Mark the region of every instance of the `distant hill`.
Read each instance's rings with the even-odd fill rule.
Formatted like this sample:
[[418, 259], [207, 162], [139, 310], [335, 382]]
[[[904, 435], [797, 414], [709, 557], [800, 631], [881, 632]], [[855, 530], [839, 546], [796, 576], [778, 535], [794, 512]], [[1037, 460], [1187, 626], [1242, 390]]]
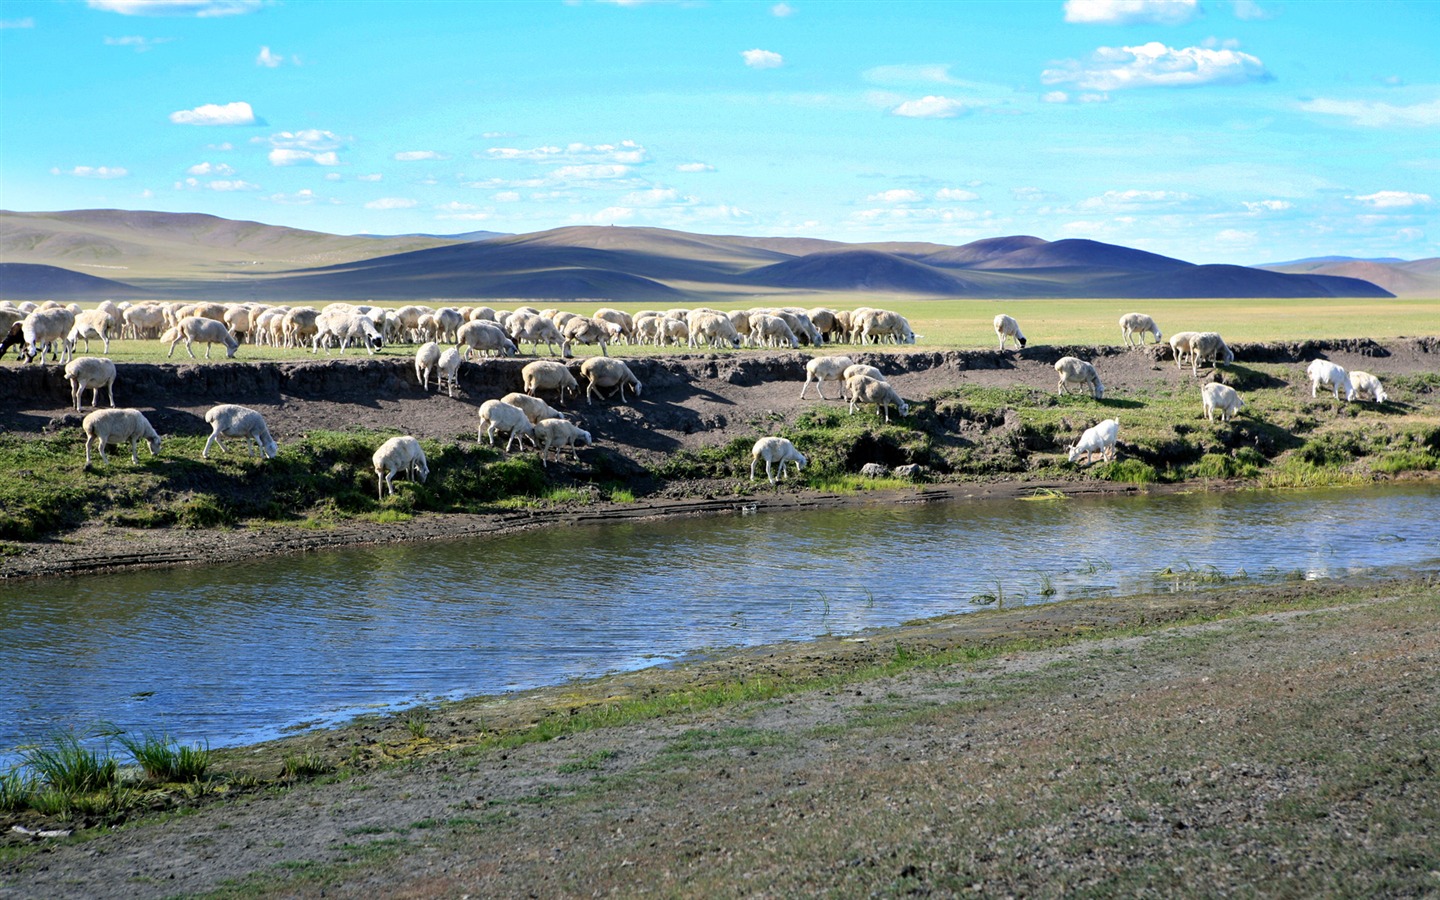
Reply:
[[456, 242], [469, 242], [511, 236], [510, 233], [479, 230], [466, 232], [449, 234], [414, 233], [391, 235], [383, 235], [364, 233], [353, 236], [377, 241], [378, 240], [429, 239]]
[[[576, 226], [518, 235], [471, 231], [461, 235], [341, 236], [204, 215], [118, 210], [79, 210], [47, 213], [0, 213], [0, 279], [0, 296], [64, 299], [136, 296], [300, 302], [338, 300], [524, 299], [537, 301], [579, 299], [676, 303], [790, 296], [799, 304], [812, 294], [860, 293], [920, 297], [1221, 297], [1388, 296], [1375, 279], [1418, 291], [1440, 277], [1440, 268], [1428, 263], [1296, 262], [1316, 270], [1290, 273], [1239, 266], [1203, 266], [1127, 247], [1078, 238], [1052, 242], [1026, 235], [987, 238], [956, 247], [924, 242], [845, 243], [811, 238], [694, 234], [655, 227]], [[1378, 265], [1371, 280], [1331, 266]]]
[[1390, 259], [1358, 259], [1347, 257], [1323, 257], [1263, 266], [1265, 270], [1290, 274], [1335, 276], [1360, 279], [1370, 282], [1400, 297], [1423, 297], [1440, 298], [1440, 257], [1409, 261]]

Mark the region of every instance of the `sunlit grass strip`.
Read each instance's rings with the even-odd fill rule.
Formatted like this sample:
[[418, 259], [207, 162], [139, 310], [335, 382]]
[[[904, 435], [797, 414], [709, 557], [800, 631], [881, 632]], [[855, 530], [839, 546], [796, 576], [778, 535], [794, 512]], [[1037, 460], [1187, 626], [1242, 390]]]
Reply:
[[204, 778], [212, 760], [208, 745], [182, 745], [169, 736], [159, 736], [151, 734], [140, 737], [119, 735], [117, 739], [151, 780], [157, 782], [196, 782]]

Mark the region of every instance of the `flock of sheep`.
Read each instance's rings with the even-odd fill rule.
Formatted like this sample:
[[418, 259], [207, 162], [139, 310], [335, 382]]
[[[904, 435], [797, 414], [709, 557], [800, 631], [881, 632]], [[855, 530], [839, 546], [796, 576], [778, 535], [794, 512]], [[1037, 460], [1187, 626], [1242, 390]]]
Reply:
[[[610, 396], [641, 395], [642, 385], [624, 361], [608, 356], [607, 345], [617, 342], [664, 345], [686, 341], [689, 347], [797, 347], [840, 343], [914, 343], [917, 337], [904, 317], [885, 309], [763, 308], [725, 312], [708, 308], [641, 311], [633, 315], [603, 307], [589, 317], [563, 310], [523, 307], [502, 313], [486, 306], [393, 309], [337, 303], [321, 309], [250, 304], [176, 303], [115, 304], [107, 300], [91, 311], [58, 304], [0, 304], [0, 356], [17, 343], [25, 363], [46, 355], [63, 362], [77, 412], [87, 389], [96, 408], [102, 387], [112, 409], [94, 411], [83, 420], [87, 467], [93, 442], [106, 462], [105, 446], [129, 444], [134, 463], [142, 439], [157, 454], [161, 438], [139, 410], [113, 408], [116, 366], [106, 357], [72, 357], [77, 342], [99, 339], [108, 354], [110, 337], [157, 338], [173, 350], [182, 340], [193, 359], [193, 343], [220, 344], [232, 358], [241, 343], [345, 350], [354, 343], [373, 353], [388, 343], [416, 342], [415, 373], [422, 390], [441, 389], [455, 397], [461, 365], [473, 356], [510, 356], [525, 342], [538, 357], [540, 344], [568, 359], [575, 344], [596, 344], [602, 353], [580, 364], [587, 402]], [[536, 395], [554, 391], [561, 403], [580, 386], [566, 362], [538, 358], [522, 369], [522, 390], [481, 404], [477, 440], [506, 435], [505, 453], [529, 440], [546, 464], [551, 453], [592, 445], [592, 436]], [[873, 404], [888, 424], [892, 407], [903, 417], [910, 409], [879, 369], [842, 356], [818, 356], [807, 361], [802, 400], [812, 383], [823, 400], [825, 381], [837, 382], [852, 415], [860, 404]], [[204, 416], [213, 429], [201, 457], [224, 437], [241, 437], [268, 459], [278, 451], [260, 412], [245, 407], [222, 403]], [[423, 482], [430, 469], [418, 441], [409, 435], [387, 440], [372, 457], [381, 500], [397, 474]], [[1389, 399], [1377, 378], [1317, 359], [1308, 368], [1313, 398], [1323, 385], [1350, 401], [1366, 394], [1381, 404]], [[1177, 367], [1233, 362], [1235, 356], [1218, 332], [1178, 332], [1168, 339]], [[765, 437], [752, 448], [751, 480], [761, 459], [772, 484], [791, 462], [798, 473], [807, 459], [785, 438]], [[1108, 419], [1085, 431], [1068, 450], [1069, 460], [1115, 457], [1119, 420]], [[1068, 355], [1055, 362], [1059, 394], [1076, 387], [1102, 400], [1105, 386], [1092, 363]], [[1200, 390], [1204, 416], [1229, 421], [1245, 403], [1229, 385], [1207, 382]], [[1146, 333], [1158, 344], [1164, 337], [1151, 316], [1130, 312], [1119, 320], [1125, 346], [1144, 346]], [[1001, 353], [1012, 340], [1022, 350], [1028, 342], [1015, 318], [1001, 313], [992, 320]]]

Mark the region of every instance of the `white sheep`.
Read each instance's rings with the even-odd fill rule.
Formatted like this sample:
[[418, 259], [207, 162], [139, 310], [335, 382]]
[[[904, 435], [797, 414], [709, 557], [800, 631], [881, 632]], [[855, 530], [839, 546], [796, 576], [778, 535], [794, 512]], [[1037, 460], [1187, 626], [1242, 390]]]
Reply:
[[1332, 388], [1335, 399], [1339, 399], [1340, 388], [1344, 387], [1346, 394], [1346, 402], [1354, 401], [1356, 394], [1356, 390], [1346, 370], [1339, 366], [1326, 360], [1316, 359], [1307, 366], [1307, 375], [1312, 385], [1312, 398], [1316, 397], [1318, 388], [1323, 385]]
[[877, 405], [877, 412], [883, 411], [886, 424], [890, 422], [889, 409], [892, 405], [896, 407], [900, 416], [908, 415], [908, 405], [888, 383], [862, 375], [857, 375], [846, 380], [846, 391], [850, 398], [849, 413], [853, 415], [859, 403], [873, 403]]
[[1089, 387], [1095, 400], [1103, 398], [1104, 387], [1094, 366], [1073, 356], [1064, 356], [1053, 365], [1059, 377], [1057, 394], [1066, 394], [1066, 385], [1073, 384]]
[[[422, 390], [428, 390], [428, 380], [438, 363], [441, 355], [441, 349], [436, 342], [431, 341], [423, 344], [417, 349], [415, 357], [415, 370], [417, 379], [422, 383]], [[437, 377], [437, 390], [439, 386], [439, 381]]]
[[794, 462], [797, 476], [808, 461], [788, 439], [771, 436], [760, 438], [752, 448], [752, 461], [749, 479], [754, 482], [756, 465], [762, 458], [765, 462], [767, 479], [773, 484], [777, 481], [772, 468], [775, 463], [779, 465], [779, 478], [783, 480], [786, 476], [785, 463]]
[[521, 373], [524, 393], [534, 396], [540, 390], [554, 390], [559, 392], [560, 402], [564, 403], [566, 390], [578, 391], [578, 383], [568, 368], [562, 363], [549, 360], [537, 360], [524, 366]]
[[109, 336], [114, 327], [112, 318], [106, 310], [96, 309], [83, 312], [75, 317], [75, 323], [66, 338], [72, 348], [82, 339], [85, 343], [85, 352], [90, 353], [89, 341], [93, 338], [101, 340], [103, 345], [103, 353], [109, 355]]
[[196, 358], [191, 345], [197, 341], [205, 343], [206, 347], [205, 359], [210, 359], [210, 349], [213, 344], [225, 345], [227, 358], [233, 358], [239, 345], [226, 326], [224, 322], [197, 316], [191, 316], [181, 319], [161, 337], [161, 341], [169, 344], [169, 352], [166, 357], [172, 356], [176, 345], [183, 340], [188, 353], [192, 359]]
[[64, 370], [65, 379], [70, 383], [76, 411], [82, 410], [82, 396], [85, 389], [92, 389], [92, 406], [98, 407], [98, 392], [102, 387], [106, 389], [110, 407], [114, 408], [113, 387], [117, 371], [114, 362], [108, 359], [92, 357], [77, 357], [67, 364]]
[[566, 418], [563, 413], [551, 407], [541, 399], [519, 392], [512, 392], [500, 398], [502, 402], [521, 409], [533, 424], [547, 418]]
[[581, 375], [588, 380], [586, 395], [588, 404], [592, 394], [603, 399], [603, 390], [618, 386], [619, 401], [624, 402], [624, 393], [627, 386], [631, 387], [635, 399], [641, 395], [642, 384], [625, 363], [621, 360], [605, 357], [591, 357], [583, 362], [580, 368]]
[[843, 392], [843, 386], [846, 370], [856, 364], [847, 356], [834, 356], [832, 357], [816, 357], [809, 360], [806, 365], [806, 379], [800, 397], [804, 398], [809, 384], [813, 381], [817, 386], [817, 392], [821, 399], [827, 399], [823, 392], [823, 383], [828, 380], [841, 383]]
[[546, 465], [547, 453], [553, 448], [558, 462], [560, 449], [570, 447], [578, 464], [578, 449], [579, 445], [591, 446], [592, 440], [590, 432], [582, 429], [563, 419], [550, 418], [542, 420], [534, 425], [535, 438], [540, 447], [542, 466]]
[[563, 348], [569, 351], [566, 355], [573, 355], [573, 346], [577, 343], [588, 345], [594, 344], [599, 346], [604, 357], [608, 355], [607, 344], [618, 336], [619, 327], [610, 322], [571, 313], [560, 327], [565, 339]]
[[657, 346], [666, 346], [672, 343], [677, 346], [690, 340], [690, 332], [688, 324], [683, 320], [670, 317], [661, 317], [657, 322]]
[[469, 359], [472, 352], [478, 352], [483, 356], [511, 356], [517, 353], [516, 345], [499, 325], [487, 320], [477, 319], [464, 323], [458, 330], [456, 336], [456, 348], [463, 350], [464, 359]]
[[377, 449], [372, 458], [373, 467], [378, 480], [379, 499], [383, 501], [387, 485], [392, 497], [395, 493], [393, 478], [398, 472], [404, 472], [409, 481], [424, 483], [428, 477], [429, 469], [425, 454], [415, 437], [407, 435], [388, 439]]
[[513, 442], [519, 441], [523, 450], [523, 438], [534, 434], [533, 425], [524, 410], [499, 400], [484, 401], [479, 410], [479, 425], [477, 431], [477, 443], [483, 435], [493, 447], [495, 442], [494, 436], [497, 431], [508, 432], [508, 439], [503, 451], [508, 453]]
[[1358, 370], [1348, 372], [1356, 399], [1365, 394], [1370, 395], [1376, 403], [1386, 403], [1389, 399], [1387, 394], [1378, 378], [1370, 373]]
[[1193, 351], [1193, 343], [1200, 333], [1189, 331], [1182, 331], [1172, 335], [1169, 342], [1178, 369], [1182, 368], [1184, 362], [1188, 360]]
[[253, 455], [256, 447], [264, 459], [272, 459], [278, 454], [278, 445], [271, 435], [262, 415], [254, 409], [234, 404], [220, 404], [209, 409], [204, 416], [205, 421], [211, 425], [212, 431], [202, 451], [202, 459], [208, 459], [208, 453], [212, 443], [225, 451], [221, 436], [244, 438], [248, 456]]
[[[1140, 313], [1129, 313], [1121, 317], [1119, 322], [1126, 347], [1136, 346], [1144, 347], [1144, 334], [1149, 333], [1154, 337], [1154, 342], [1158, 344], [1163, 335], [1151, 316]], [[1132, 336], [1135, 342], [1132, 346]]]
[[534, 354], [538, 356], [538, 344], [543, 341], [547, 346], [547, 352], [554, 353], [555, 344], [561, 346], [561, 355], [567, 358], [572, 355], [565, 343], [564, 337], [554, 322], [537, 314], [522, 314], [518, 310], [509, 320], [509, 334], [517, 345], [526, 342], [531, 343]]
[[889, 338], [900, 344], [912, 344], [916, 342], [916, 337], [907, 320], [894, 311], [873, 309], [857, 314], [852, 321], [852, 325], [860, 333], [860, 343], [880, 343], [882, 338]]
[[1087, 464], [1091, 462], [1095, 453], [1100, 453], [1105, 461], [1109, 461], [1115, 459], [1119, 424], [1117, 419], [1107, 419], [1086, 430], [1077, 442], [1068, 448], [1068, 460], [1074, 463], [1081, 454], [1085, 455]]
[[318, 352], [322, 341], [326, 341], [326, 348], [328, 353], [328, 340], [331, 336], [338, 340], [341, 355], [352, 342], [360, 343], [371, 356], [383, 346], [383, 337], [371, 319], [352, 308], [337, 308], [324, 310], [316, 321], [316, 332], [312, 339], [312, 354]]
[[143, 414], [135, 408], [97, 410], [87, 415], [82, 422], [82, 429], [85, 435], [85, 466], [91, 465], [91, 447], [93, 443], [98, 447], [102, 462], [108, 463], [106, 446], [112, 444], [119, 445], [129, 442], [133, 464], [138, 464], [138, 444], [140, 440], [145, 440], [153, 457], [159, 454], [161, 438]]
[[799, 342], [794, 332], [783, 318], [766, 314], [758, 314], [750, 317], [752, 328], [749, 338], [753, 344], [776, 347], [787, 345], [793, 349], [798, 348]]
[[1014, 339], [1022, 350], [1026, 346], [1027, 340], [1014, 318], [1004, 314], [998, 314], [993, 321], [993, 328], [999, 339], [999, 350], [1003, 352], [1008, 337]]
[[[73, 345], [67, 338], [75, 323], [75, 314], [62, 306], [45, 309], [39, 309], [27, 315], [21, 323], [21, 334], [26, 346], [24, 361], [29, 362], [40, 356], [43, 364], [43, 354], [48, 347], [54, 361], [69, 363], [73, 353]], [[55, 350], [58, 343], [60, 351]]]
[[1218, 409], [1221, 413], [1222, 422], [1227, 421], [1235, 416], [1245, 404], [1243, 400], [1233, 388], [1217, 382], [1211, 382], [1202, 386], [1202, 406], [1206, 419], [1213, 422], [1214, 411]]
[[695, 321], [694, 335], [713, 348], [721, 348], [727, 344], [733, 348], [739, 348], [742, 343], [742, 338], [729, 317], [725, 315], [712, 315], [699, 316]]
[[1217, 366], [1223, 363], [1233, 363], [1235, 358], [1233, 352], [1218, 333], [1212, 332], [1198, 333], [1191, 341], [1191, 350], [1192, 374], [1198, 378], [1198, 366], [1200, 362], [1208, 360]]
[[442, 384], [446, 386], [448, 396], [453, 398], [458, 388], [458, 373], [463, 363], [463, 359], [459, 351], [453, 348], [447, 348], [440, 356], [438, 363], [438, 370], [437, 385]]

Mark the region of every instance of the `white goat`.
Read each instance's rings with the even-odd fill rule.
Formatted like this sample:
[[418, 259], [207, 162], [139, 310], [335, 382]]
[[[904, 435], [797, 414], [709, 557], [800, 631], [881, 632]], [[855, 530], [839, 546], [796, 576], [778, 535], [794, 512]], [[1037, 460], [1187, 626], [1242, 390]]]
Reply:
[[[1163, 335], [1151, 316], [1140, 313], [1130, 313], [1121, 317], [1119, 322], [1126, 347], [1137, 346], [1144, 347], [1144, 334], [1149, 333], [1154, 337], [1154, 342], [1158, 344]], [[1132, 335], [1135, 341], [1132, 346]]]
[[806, 379], [800, 397], [804, 398], [809, 384], [813, 381], [817, 386], [817, 392], [821, 399], [827, 399], [822, 391], [824, 381], [838, 381], [843, 386], [846, 370], [856, 364], [847, 356], [834, 356], [832, 357], [816, 357], [809, 360], [806, 365]]
[[1054, 367], [1059, 377], [1057, 394], [1066, 393], [1066, 385], [1073, 384], [1088, 387], [1096, 400], [1104, 397], [1104, 387], [1094, 366], [1073, 356], [1065, 356], [1056, 362]]
[[1331, 387], [1335, 397], [1338, 401], [1340, 389], [1344, 387], [1346, 394], [1346, 402], [1354, 401], [1357, 393], [1348, 374], [1344, 368], [1326, 360], [1317, 359], [1311, 362], [1307, 368], [1307, 375], [1312, 385], [1312, 398], [1316, 397], [1318, 389], [1321, 385]]
[[1207, 360], [1216, 365], [1234, 362], [1234, 354], [1218, 333], [1212, 332], [1204, 332], [1197, 335], [1192, 339], [1191, 348], [1192, 375], [1198, 377], [1198, 366], [1201, 361]]
[[1233, 388], [1216, 382], [1211, 382], [1202, 386], [1202, 406], [1206, 419], [1213, 422], [1214, 411], [1218, 409], [1221, 413], [1222, 422], [1227, 421], [1234, 417], [1245, 404], [1243, 400]]
[[82, 429], [86, 437], [85, 446], [85, 466], [90, 466], [92, 442], [98, 447], [102, 462], [109, 463], [105, 447], [111, 444], [120, 445], [129, 442], [133, 464], [138, 464], [138, 444], [142, 439], [147, 442], [152, 458], [158, 454], [161, 444], [161, 438], [143, 414], [135, 408], [113, 409], [97, 410], [87, 415], [82, 422]]
[[582, 429], [563, 419], [551, 418], [542, 420], [534, 425], [535, 438], [540, 447], [542, 466], [546, 464], [547, 453], [553, 448], [558, 462], [560, 449], [570, 447], [578, 464], [578, 449], [579, 445], [591, 446], [592, 440], [590, 432]]
[[1348, 373], [1357, 399], [1366, 394], [1370, 395], [1376, 403], [1386, 403], [1389, 399], [1387, 394], [1378, 378], [1370, 373], [1358, 370], [1354, 370]]
[[387, 485], [392, 497], [395, 492], [393, 480], [397, 473], [404, 472], [409, 481], [424, 483], [428, 477], [429, 467], [422, 448], [413, 436], [406, 435], [388, 439], [377, 449], [372, 458], [373, 467], [378, 480], [379, 499], [383, 501]]
[[271, 435], [262, 415], [254, 409], [234, 404], [220, 404], [209, 409], [204, 416], [205, 421], [211, 425], [212, 431], [202, 451], [202, 459], [208, 459], [208, 453], [212, 443], [225, 451], [221, 436], [244, 438], [248, 456], [253, 455], [256, 447], [264, 459], [273, 459], [278, 452], [278, 445]]
[[104, 358], [88, 357], [77, 357], [67, 364], [64, 370], [65, 377], [70, 383], [76, 411], [82, 410], [82, 396], [85, 389], [92, 389], [92, 406], [98, 407], [98, 392], [102, 387], [106, 389], [110, 407], [114, 408], [113, 387], [117, 370], [113, 361]]
[[508, 453], [513, 442], [519, 441], [523, 450], [523, 438], [534, 434], [533, 425], [524, 410], [499, 400], [484, 401], [479, 410], [479, 425], [477, 431], [477, 443], [484, 435], [492, 446], [495, 444], [494, 436], [497, 431], [508, 432], [508, 439], [503, 451]]
[[1118, 419], [1107, 419], [1086, 430], [1077, 442], [1068, 448], [1068, 460], [1074, 463], [1082, 453], [1086, 458], [1086, 464], [1092, 462], [1093, 454], [1100, 453], [1105, 461], [1109, 461], [1115, 459], [1118, 434]]
[[999, 350], [1003, 352], [1007, 339], [1014, 339], [1022, 350], [1026, 346], [1027, 340], [1015, 319], [1008, 315], [1000, 314], [993, 319], [993, 328], [999, 339]]
[[785, 463], [794, 462], [797, 476], [807, 462], [806, 458], [788, 439], [772, 436], [760, 438], [752, 448], [752, 461], [749, 479], [754, 482], [756, 465], [762, 458], [765, 463], [767, 479], [773, 484], [777, 481], [772, 468], [775, 463], [779, 465], [779, 478], [783, 480], [786, 476]]

